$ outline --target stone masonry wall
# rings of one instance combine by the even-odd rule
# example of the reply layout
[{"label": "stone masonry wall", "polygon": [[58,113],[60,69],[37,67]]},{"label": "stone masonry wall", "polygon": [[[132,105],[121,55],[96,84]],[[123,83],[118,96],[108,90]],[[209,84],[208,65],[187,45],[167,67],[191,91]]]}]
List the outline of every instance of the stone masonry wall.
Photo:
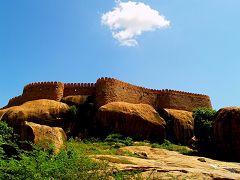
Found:
[{"label": "stone masonry wall", "polygon": [[72,95],[91,95],[95,94],[95,83],[66,83],[68,84],[64,84],[64,92],[63,97],[69,96]]},{"label": "stone masonry wall", "polygon": [[158,92],[157,105],[157,109],[162,108],[177,109],[181,110],[192,111],[197,108],[204,107],[209,108],[211,109],[212,107],[210,99],[210,97],[206,95],[196,94],[178,91],[170,90],[161,90]]},{"label": "stone masonry wall", "polygon": [[94,95],[96,99],[97,106],[99,107],[106,104],[111,102],[122,101],[132,103],[143,103],[151,105],[157,110],[161,108],[167,108],[183,110],[191,111],[196,108],[203,107],[212,108],[211,102],[209,96],[178,91],[170,90],[159,90],[143,88],[111,78],[101,78],[97,80],[96,84],[92,83],[69,83],[65,84],[60,82],[49,82],[33,83],[28,85],[24,87],[23,94],[12,99],[11,99],[6,107],[10,107],[12,106],[19,105],[27,101],[35,100],[40,99],[50,99],[54,100],[59,101],[64,97],[71,95]]},{"label": "stone masonry wall", "polygon": [[205,95],[189,93],[185,92],[170,90],[160,90],[148,89],[136,86],[111,78],[99,78],[96,84],[96,98],[97,106],[99,107],[105,104],[116,101],[123,101],[131,103],[144,103],[152,105],[157,111],[160,108],[170,108],[182,110],[191,111],[196,108],[203,107],[212,108],[211,102],[209,97]]},{"label": "stone masonry wall", "polygon": [[154,107],[156,107],[157,94],[157,91],[136,86],[111,78],[101,78],[97,80],[96,85],[96,98],[97,106],[99,107],[103,105],[111,102],[122,101],[132,103],[144,103],[152,105]]},{"label": "stone masonry wall", "polygon": [[63,96],[64,87],[64,83],[58,82],[42,82],[38,83],[33,83],[28,85],[24,87],[23,94],[23,98],[27,101],[35,100],[40,99],[49,99],[53,100],[60,101]]}]

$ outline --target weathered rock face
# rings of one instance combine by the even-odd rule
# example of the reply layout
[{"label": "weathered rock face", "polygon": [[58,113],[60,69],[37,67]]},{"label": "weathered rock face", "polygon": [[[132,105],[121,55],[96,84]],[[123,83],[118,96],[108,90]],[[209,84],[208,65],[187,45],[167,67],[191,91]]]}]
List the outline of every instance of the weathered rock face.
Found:
[{"label": "weathered rock face", "polygon": [[67,104],[71,106],[71,105],[75,105],[77,106],[85,103],[87,100],[89,96],[85,95],[75,95],[71,96],[67,96],[62,98],[61,101],[62,102]]},{"label": "weathered rock face", "polygon": [[152,106],[145,104],[134,104],[123,102],[113,102],[100,107],[97,113],[97,123],[101,129],[111,132],[116,132],[133,137],[136,137],[142,139],[152,139],[157,140],[162,142],[165,137],[165,126],[166,124],[163,118],[162,119]]},{"label": "weathered rock face", "polygon": [[226,107],[228,108],[223,108],[218,111],[215,117],[214,122],[214,138],[216,142],[216,145],[219,149],[220,150],[226,154],[224,155],[230,155],[236,158],[240,159],[240,111],[240,107]]},{"label": "weathered rock face", "polygon": [[70,107],[66,104],[52,100],[33,100],[35,101],[31,101],[27,102],[20,106],[11,107],[3,114],[2,119],[4,120],[18,132],[19,132],[20,124],[25,121],[35,122],[35,123],[53,126],[62,126],[63,121],[64,117],[68,112]]},{"label": "weathered rock face", "polygon": [[189,140],[193,137],[193,128],[194,130],[192,112],[180,110],[170,109],[162,109],[158,111],[161,117],[163,117],[167,124],[167,138],[176,143],[187,144]]},{"label": "weathered rock face", "polygon": [[35,144],[39,145],[45,149],[52,148],[54,153],[58,153],[60,150],[65,148],[67,139],[66,135],[62,128],[56,127],[51,127],[30,122],[25,121],[24,123],[23,121],[21,128],[20,137],[22,141],[30,141],[34,143]]},{"label": "weathered rock face", "polygon": [[112,169],[116,170],[123,172],[130,172],[135,170],[140,171],[135,178],[128,178],[131,179],[145,179],[168,180],[176,179],[181,180],[185,179],[188,180],[240,180],[240,174],[238,173],[240,169],[240,164],[231,162],[225,162],[203,157],[182,155],[174,151],[170,151],[165,149],[153,148],[146,146],[126,146],[128,147],[123,147],[117,150],[121,155],[124,151],[126,152],[130,152],[134,154],[145,154],[145,158],[141,158],[133,157],[118,155],[96,155],[91,158],[98,159],[103,159],[109,161],[109,165]]}]

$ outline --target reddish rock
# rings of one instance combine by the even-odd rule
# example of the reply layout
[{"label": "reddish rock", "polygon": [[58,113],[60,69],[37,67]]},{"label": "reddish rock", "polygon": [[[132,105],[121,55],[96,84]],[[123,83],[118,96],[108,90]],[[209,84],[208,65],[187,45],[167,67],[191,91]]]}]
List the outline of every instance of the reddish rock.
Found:
[{"label": "reddish rock", "polygon": [[21,128],[20,137],[22,141],[29,141],[35,144],[39,145],[45,149],[53,148],[53,152],[57,154],[60,150],[65,148],[67,139],[66,135],[62,128],[56,127],[51,127],[30,122],[25,121],[22,125]]},{"label": "reddish rock", "polygon": [[187,144],[188,144],[189,140],[193,137],[193,129],[194,129],[193,125],[193,121],[192,112],[180,110],[170,109],[162,109],[158,111],[161,117],[163,117],[167,124],[167,138],[176,143]]},{"label": "reddish rock", "polygon": [[85,103],[89,97],[90,96],[84,95],[73,95],[71,96],[67,96],[62,98],[61,102],[65,103],[71,106],[74,105],[76,105],[77,106]]},{"label": "reddish rock", "polygon": [[216,144],[216,145],[219,149],[221,151],[226,155],[230,155],[238,159],[240,159],[240,113],[240,107],[227,107],[219,110],[216,114],[216,115],[214,119],[214,137]]},{"label": "reddish rock", "polygon": [[15,106],[8,109],[7,110],[7,111],[3,113],[2,118],[4,120],[12,127],[17,131],[15,132],[19,132],[21,123],[25,121],[35,122],[35,123],[53,126],[61,126],[63,123],[64,116],[69,112],[69,106],[66,104],[52,100],[33,100],[35,101],[30,101],[25,103],[20,106]]},{"label": "reddish rock", "polygon": [[152,139],[160,141],[163,141],[165,137],[165,126],[166,124],[163,118],[162,119],[152,106],[145,104],[134,104],[123,102],[113,102],[100,107],[97,113],[97,122],[100,126],[99,128],[104,131],[121,133],[121,134],[142,139]]}]

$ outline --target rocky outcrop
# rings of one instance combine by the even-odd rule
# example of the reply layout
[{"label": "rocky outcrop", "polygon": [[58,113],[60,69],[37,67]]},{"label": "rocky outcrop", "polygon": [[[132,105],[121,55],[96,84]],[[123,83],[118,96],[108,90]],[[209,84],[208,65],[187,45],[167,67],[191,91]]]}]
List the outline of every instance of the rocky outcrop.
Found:
[{"label": "rocky outcrop", "polygon": [[88,99],[90,97],[86,95],[73,95],[71,96],[67,96],[62,98],[61,102],[68,104],[70,106],[74,105],[76,106],[84,104]]},{"label": "rocky outcrop", "polygon": [[125,135],[142,139],[152,139],[157,140],[162,142],[165,137],[165,126],[166,124],[163,118],[162,119],[152,106],[145,104],[134,104],[123,102],[113,102],[100,107],[97,113],[97,120],[98,128],[103,129],[109,132],[116,132]]},{"label": "rocky outcrop", "polygon": [[51,127],[30,122],[25,121],[25,122],[22,123],[20,134],[20,137],[22,141],[29,141],[40,146],[45,149],[53,148],[53,152],[57,154],[60,150],[65,148],[67,139],[66,135],[62,128],[56,127]]},{"label": "rocky outcrop", "polygon": [[203,157],[182,155],[177,152],[163,149],[156,148],[152,148],[147,146],[129,146],[118,149],[119,152],[124,152],[135,154],[143,154],[147,155],[143,158],[139,157],[134,157],[118,155],[96,155],[91,157],[98,160],[104,160],[110,163],[109,164],[110,168],[121,172],[131,172],[138,171],[139,173],[133,178],[129,177],[125,179],[147,179],[166,180],[175,179],[184,180],[182,179],[191,180],[240,180],[240,163],[225,162]]},{"label": "rocky outcrop", "polygon": [[30,101],[25,103],[20,106],[11,107],[3,114],[2,119],[4,120],[18,132],[20,131],[20,126],[22,122],[27,121],[34,122],[40,124],[52,126],[62,126],[64,122],[64,118],[68,112],[70,107],[66,104],[52,100],[33,100],[35,101]]},{"label": "rocky outcrop", "polygon": [[240,138],[239,140],[240,134],[240,107],[227,107],[221,109],[217,112],[215,117],[214,120],[214,138],[219,151],[223,152],[226,155],[230,155],[233,157],[240,159]]},{"label": "rocky outcrop", "polygon": [[162,109],[158,111],[161,117],[163,117],[167,124],[167,138],[173,142],[178,143],[185,144],[185,146],[188,142],[193,136],[193,129],[194,129],[193,125],[193,121],[192,112],[180,110],[170,109]]}]

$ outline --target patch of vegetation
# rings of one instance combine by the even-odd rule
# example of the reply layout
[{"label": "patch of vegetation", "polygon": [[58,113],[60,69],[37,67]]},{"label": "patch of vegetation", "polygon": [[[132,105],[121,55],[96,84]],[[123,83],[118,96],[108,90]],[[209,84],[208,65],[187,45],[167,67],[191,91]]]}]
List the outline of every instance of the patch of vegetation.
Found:
[{"label": "patch of vegetation", "polygon": [[123,158],[113,157],[101,156],[103,157],[97,157],[97,159],[103,160],[108,162],[120,164],[134,164],[134,163],[128,160]]},{"label": "patch of vegetation", "polygon": [[129,137],[126,137],[120,134],[111,134],[109,135],[108,135],[104,141],[110,143],[117,143],[122,144],[126,146],[130,146],[133,145],[133,139]]},{"label": "patch of vegetation", "polygon": [[[106,179],[110,175],[107,173],[100,174],[99,171],[105,172],[107,166],[104,162],[100,164],[92,160],[86,156],[77,152],[70,147],[66,151],[62,151],[56,155],[52,154],[51,151],[45,150],[37,146],[33,145],[32,151],[25,151],[19,148],[21,144],[17,139],[13,132],[12,128],[8,127],[6,123],[1,121],[0,126],[0,179],[60,179]],[[9,154],[6,149],[2,148],[7,144],[12,145],[17,152],[14,156]]]},{"label": "patch of vegetation", "polygon": [[112,177],[116,180],[125,180],[129,179],[136,180],[141,180],[143,179],[140,174],[142,171],[138,170],[130,170],[128,171],[117,171],[113,173]]},{"label": "patch of vegetation", "polygon": [[211,109],[205,108],[199,108],[193,111],[194,123],[194,134],[197,140],[196,148],[200,150],[201,151],[209,151],[209,148],[211,148],[213,141],[213,119],[216,113],[216,111]]},{"label": "patch of vegetation", "polygon": [[189,155],[190,155],[195,152],[191,149],[185,146],[184,146],[173,144],[169,141],[168,140],[164,140],[164,143],[160,144],[156,143],[151,144],[151,147],[155,148],[159,148],[166,149],[172,151],[176,151],[182,154]]}]

